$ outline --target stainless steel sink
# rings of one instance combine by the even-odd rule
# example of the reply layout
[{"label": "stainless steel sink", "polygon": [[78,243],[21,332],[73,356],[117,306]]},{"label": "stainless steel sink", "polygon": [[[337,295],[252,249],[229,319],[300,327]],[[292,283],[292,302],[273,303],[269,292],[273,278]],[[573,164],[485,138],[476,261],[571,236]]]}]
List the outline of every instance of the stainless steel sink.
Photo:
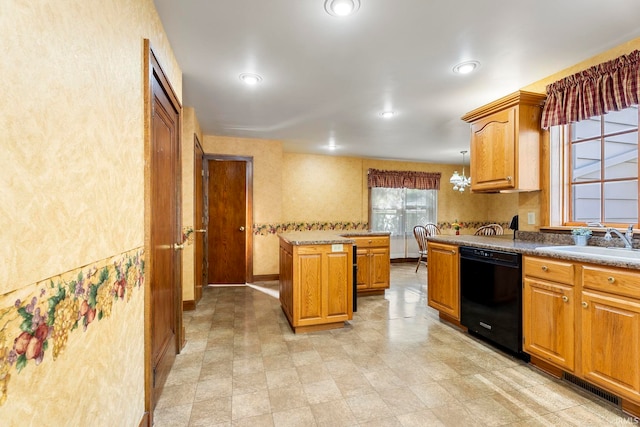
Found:
[{"label": "stainless steel sink", "polygon": [[623,261],[640,262],[640,250],[632,249],[608,247],[588,246],[578,246],[572,245],[570,246],[551,246],[537,247],[536,250],[551,254],[565,254],[569,255],[573,254],[588,258],[616,260]]}]

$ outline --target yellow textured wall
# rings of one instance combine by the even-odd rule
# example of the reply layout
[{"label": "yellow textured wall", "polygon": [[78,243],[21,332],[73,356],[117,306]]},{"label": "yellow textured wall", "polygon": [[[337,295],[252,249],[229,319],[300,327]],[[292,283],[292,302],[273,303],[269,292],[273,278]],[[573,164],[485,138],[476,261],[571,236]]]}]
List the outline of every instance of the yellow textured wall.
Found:
[{"label": "yellow textured wall", "polygon": [[[282,143],[278,141],[244,138],[237,138],[207,135],[203,137],[203,148],[206,154],[233,155],[253,157],[253,223],[260,223],[276,222],[281,220],[282,212],[282,194],[283,190],[282,176],[283,154]],[[254,275],[276,274],[278,270],[278,258],[270,255],[274,252],[278,253],[278,239],[274,234],[254,236],[253,247]]]},{"label": "yellow textured wall", "polygon": [[[27,1],[10,0],[2,2],[0,17],[0,74],[3,80],[2,101],[0,108],[0,184],[0,226],[4,243],[0,248],[0,295],[5,303],[15,293],[36,291],[36,282],[142,247],[144,243],[144,160],[143,38],[148,38],[178,97],[182,96],[181,72],[166,38],[152,0],[114,0],[103,2],[79,0],[55,0]],[[6,391],[6,401],[0,407],[0,425],[138,425],[144,410],[144,373],[143,294],[141,290],[128,304],[120,306],[109,319],[96,320],[95,326],[70,338],[69,351],[52,361],[50,347],[41,363],[11,374]],[[0,323],[0,372],[14,340]],[[92,404],[80,405],[78,399]],[[0,373],[0,382],[8,378]]]},{"label": "yellow textured wall", "polygon": [[357,158],[285,153],[282,172],[285,188],[282,192],[283,204],[283,217],[279,220],[283,222],[294,221],[367,221],[367,211],[362,207],[363,189],[362,161],[362,159]]}]

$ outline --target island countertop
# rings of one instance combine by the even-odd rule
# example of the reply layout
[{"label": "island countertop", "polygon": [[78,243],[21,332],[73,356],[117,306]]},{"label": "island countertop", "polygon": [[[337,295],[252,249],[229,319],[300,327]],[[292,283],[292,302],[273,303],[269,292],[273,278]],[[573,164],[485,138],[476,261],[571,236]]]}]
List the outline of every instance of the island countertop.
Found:
[{"label": "island countertop", "polygon": [[294,246],[305,245],[343,244],[353,244],[356,242],[349,237],[389,236],[391,232],[362,230],[317,230],[313,231],[304,231],[280,233],[277,236]]}]

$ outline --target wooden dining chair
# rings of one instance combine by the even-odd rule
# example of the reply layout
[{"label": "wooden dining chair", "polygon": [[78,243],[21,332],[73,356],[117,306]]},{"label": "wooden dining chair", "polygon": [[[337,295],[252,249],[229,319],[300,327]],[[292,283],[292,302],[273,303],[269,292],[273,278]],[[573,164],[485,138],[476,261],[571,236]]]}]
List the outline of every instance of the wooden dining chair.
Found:
[{"label": "wooden dining chair", "polygon": [[424,257],[425,266],[427,261],[427,237],[430,235],[428,229],[424,226],[420,225],[416,225],[413,230],[414,236],[417,242],[419,250],[419,256],[416,268],[416,272],[417,272],[421,262]]},{"label": "wooden dining chair", "polygon": [[436,224],[432,223],[428,223],[423,226],[428,230],[429,236],[437,235],[441,234],[441,232],[439,228]]},{"label": "wooden dining chair", "polygon": [[489,236],[494,235],[503,235],[504,233],[503,227],[498,224],[490,224],[479,227],[474,234],[475,235]]}]

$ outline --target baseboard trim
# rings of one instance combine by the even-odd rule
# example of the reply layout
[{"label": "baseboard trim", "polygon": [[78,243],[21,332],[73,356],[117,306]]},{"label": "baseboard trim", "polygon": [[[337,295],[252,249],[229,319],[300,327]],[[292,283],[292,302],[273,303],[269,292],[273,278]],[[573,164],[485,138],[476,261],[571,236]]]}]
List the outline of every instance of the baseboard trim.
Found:
[{"label": "baseboard trim", "polygon": [[151,421],[149,414],[149,412],[145,412],[143,415],[141,420],[139,424],[139,427],[151,427],[150,421]]},{"label": "baseboard trim", "polygon": [[271,274],[267,275],[255,275],[253,278],[253,282],[270,281],[274,281],[279,280],[279,274]]},{"label": "baseboard trim", "polygon": [[186,311],[192,311],[196,309],[196,302],[193,300],[184,300],[183,303],[183,310]]}]

